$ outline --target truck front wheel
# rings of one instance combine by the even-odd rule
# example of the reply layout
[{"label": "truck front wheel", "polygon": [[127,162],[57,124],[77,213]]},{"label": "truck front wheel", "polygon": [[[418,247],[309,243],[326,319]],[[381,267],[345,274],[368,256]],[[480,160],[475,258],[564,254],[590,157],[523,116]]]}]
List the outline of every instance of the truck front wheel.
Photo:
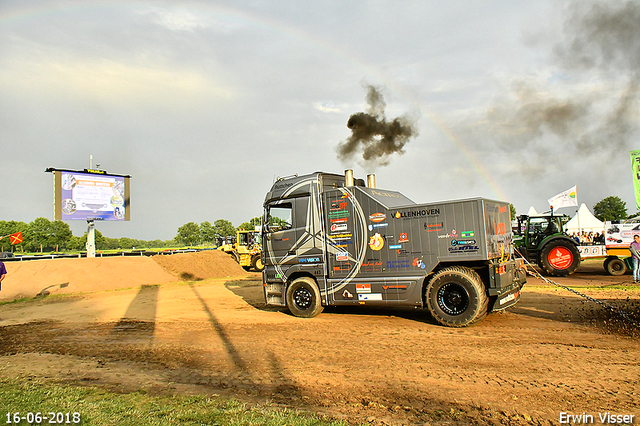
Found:
[{"label": "truck front wheel", "polygon": [[321,298],[319,289],[313,279],[306,277],[301,277],[294,280],[288,287],[286,294],[287,307],[294,316],[306,318],[314,317],[320,314],[323,309],[321,302]]},{"label": "truck front wheel", "polygon": [[426,303],[431,314],[436,321],[445,326],[462,327],[473,324],[481,320],[487,314],[488,298],[480,276],[470,268],[453,266],[442,270],[434,275],[429,282],[425,292]]},{"label": "truck front wheel", "polygon": [[581,261],[580,254],[576,246],[571,242],[559,239],[550,241],[541,249],[539,265],[548,275],[557,276],[566,276],[574,273],[579,266]]}]

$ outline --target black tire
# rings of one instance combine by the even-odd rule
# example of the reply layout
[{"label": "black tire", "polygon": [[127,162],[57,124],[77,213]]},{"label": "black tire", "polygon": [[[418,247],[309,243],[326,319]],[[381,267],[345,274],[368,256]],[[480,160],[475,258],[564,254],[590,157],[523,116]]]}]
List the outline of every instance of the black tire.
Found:
[{"label": "black tire", "polygon": [[573,274],[577,270],[580,265],[581,259],[579,251],[576,246],[572,242],[561,239],[556,239],[548,242],[541,250],[538,264],[547,275],[556,276],[565,276]]},{"label": "black tire", "polygon": [[610,256],[606,257],[603,263],[603,268],[606,270],[604,271],[608,271],[608,265],[613,259],[617,259],[617,257],[613,256]]},{"label": "black tire", "polygon": [[265,267],[260,254],[257,254],[253,256],[252,261],[252,267],[255,271],[259,272],[263,271]]},{"label": "black tire", "polygon": [[464,327],[478,322],[487,314],[488,298],[485,288],[479,275],[470,268],[454,266],[439,271],[430,279],[425,292],[425,301],[433,318],[442,325],[454,327]]},{"label": "black tire", "polygon": [[313,279],[306,277],[302,277],[293,281],[287,288],[286,297],[287,306],[290,312],[296,317],[309,318],[315,317],[321,313],[323,309],[321,302],[320,292],[317,285]]},{"label": "black tire", "polygon": [[616,276],[624,275],[628,269],[625,263],[622,259],[617,258],[613,258],[607,263],[606,268],[607,272],[611,275]]}]

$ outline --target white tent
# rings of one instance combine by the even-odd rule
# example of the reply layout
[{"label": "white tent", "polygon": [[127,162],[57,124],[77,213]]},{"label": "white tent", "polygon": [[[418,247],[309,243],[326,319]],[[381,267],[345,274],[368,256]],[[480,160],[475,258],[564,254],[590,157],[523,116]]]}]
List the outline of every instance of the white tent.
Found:
[{"label": "white tent", "polygon": [[537,216],[538,214],[536,210],[533,206],[531,206],[527,214],[529,216]]},{"label": "white tent", "polygon": [[584,203],[582,203],[576,215],[570,220],[567,223],[564,227],[566,232],[570,234],[574,232],[604,232],[604,223],[598,219],[592,214]]}]

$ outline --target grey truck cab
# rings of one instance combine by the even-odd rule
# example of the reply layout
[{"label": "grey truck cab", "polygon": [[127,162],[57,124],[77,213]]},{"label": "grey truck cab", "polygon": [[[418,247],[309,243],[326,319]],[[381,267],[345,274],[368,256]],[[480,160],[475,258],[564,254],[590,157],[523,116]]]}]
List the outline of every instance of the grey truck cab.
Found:
[{"label": "grey truck cab", "polygon": [[423,204],[417,204],[398,192],[375,188],[375,177],[369,174],[366,187],[363,180],[354,179],[350,169],[343,175],[318,172],[312,174],[278,179],[267,194],[264,203],[263,227],[264,293],[267,305],[287,307],[294,316],[315,317],[328,305],[363,305],[428,308],[434,319],[443,325],[459,327],[479,322],[488,312],[513,306],[520,299],[520,291],[527,279],[520,260],[513,259],[513,251],[509,204],[481,198]]}]

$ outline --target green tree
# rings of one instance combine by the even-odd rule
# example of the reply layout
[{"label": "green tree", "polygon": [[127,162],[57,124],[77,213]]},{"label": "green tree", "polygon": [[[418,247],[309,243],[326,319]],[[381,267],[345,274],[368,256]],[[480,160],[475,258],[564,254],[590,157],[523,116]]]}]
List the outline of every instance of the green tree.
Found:
[{"label": "green tree", "polygon": [[106,245],[107,238],[103,236],[103,235],[99,230],[95,229],[94,232],[94,236],[96,248],[102,250],[106,249],[105,245]]},{"label": "green tree", "polygon": [[118,239],[118,247],[122,249],[130,250],[131,249],[135,246],[135,242],[131,239],[127,237],[122,237]]},{"label": "green tree", "polygon": [[30,223],[23,237],[26,241],[28,250],[37,251],[42,247],[43,251],[48,251],[66,248],[68,242],[73,235],[67,223],[62,221],[58,220],[52,222],[45,218],[40,217]]},{"label": "green tree", "polygon": [[599,220],[604,221],[619,220],[626,219],[628,214],[627,215],[626,203],[616,196],[610,196],[595,204],[593,208],[594,214]]},{"label": "green tree", "polygon": [[516,219],[517,216],[516,209],[513,204],[510,204],[510,217],[512,221]]},{"label": "green tree", "polygon": [[178,242],[182,244],[191,246],[200,242],[200,229],[198,224],[194,222],[190,222],[177,229],[177,234],[175,238]]},{"label": "green tree", "polygon": [[101,249],[108,250],[113,250],[118,248],[119,239],[115,238],[104,237],[104,241],[102,246],[100,246]]},{"label": "green tree", "polygon": [[206,221],[200,224],[200,233],[201,241],[205,243],[214,243],[216,240],[215,230],[213,225],[210,222]]},{"label": "green tree", "polygon": [[148,242],[149,248],[161,248],[165,247],[165,243],[161,240],[160,239],[156,239]]},{"label": "green tree", "polygon": [[[72,235],[67,244],[67,248],[73,250],[77,250],[82,251],[86,250],[87,236],[87,232],[85,232],[82,237],[76,237]],[[108,249],[108,240],[112,240],[110,238],[104,237],[98,229],[94,229],[94,237],[96,250],[103,250]]]},{"label": "green tree", "polygon": [[83,250],[85,249],[86,239],[86,234],[84,237],[80,237],[72,236],[69,240],[68,244],[67,245],[67,249],[72,250]]},{"label": "green tree", "polygon": [[214,222],[214,233],[216,237],[235,236],[236,232],[236,228],[232,224],[230,221],[223,219],[219,219]]},{"label": "green tree", "polygon": [[260,217],[253,217],[249,222],[245,222],[241,224],[238,228],[238,230],[243,230],[254,231],[256,226],[261,226],[262,222],[262,218]]}]

